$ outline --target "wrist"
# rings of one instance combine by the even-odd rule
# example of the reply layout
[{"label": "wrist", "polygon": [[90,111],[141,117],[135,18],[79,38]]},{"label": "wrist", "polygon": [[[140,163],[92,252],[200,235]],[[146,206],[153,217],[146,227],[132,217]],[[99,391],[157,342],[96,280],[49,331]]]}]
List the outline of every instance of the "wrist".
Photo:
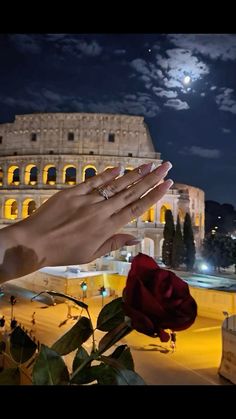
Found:
[{"label": "wrist", "polygon": [[15,223],[15,224],[0,230],[0,277],[2,281],[5,281],[23,276],[28,274],[41,268],[44,264],[39,260],[36,249],[36,244],[30,234],[30,230],[25,220]]}]

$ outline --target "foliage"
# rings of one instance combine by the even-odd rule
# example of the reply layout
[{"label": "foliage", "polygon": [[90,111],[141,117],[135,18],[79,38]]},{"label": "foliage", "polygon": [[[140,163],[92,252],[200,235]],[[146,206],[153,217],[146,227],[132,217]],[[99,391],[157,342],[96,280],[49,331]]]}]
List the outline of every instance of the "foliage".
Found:
[{"label": "foliage", "polygon": [[226,236],[221,234],[217,234],[213,235],[208,235],[205,239],[203,245],[203,256],[210,264],[214,266],[215,270],[220,270],[220,267],[225,268],[229,266],[234,263],[236,259],[235,242],[230,236]]},{"label": "foliage", "polygon": [[[38,385],[68,385],[95,384],[102,385],[106,384],[119,385],[141,385],[145,384],[143,380],[134,370],[134,362],[129,348],[125,345],[119,345],[109,355],[107,351],[126,335],[133,330],[125,321],[121,298],[117,298],[104,306],[99,314],[95,330],[93,327],[88,309],[86,308],[88,317],[81,316],[74,326],[54,343],[51,348],[42,344],[37,354],[37,346],[28,334],[18,326],[14,330],[10,336],[10,355],[17,365],[16,368],[11,368],[3,370],[0,374],[0,384],[20,385],[20,371],[22,366],[28,361],[33,362],[32,379],[33,384]],[[71,371],[69,371],[62,356],[76,350]],[[95,344],[94,333],[96,329],[101,331],[105,332],[97,346]],[[92,342],[90,354],[83,346],[83,343],[87,342],[92,337]],[[72,297],[60,294],[68,299],[72,299]],[[1,348],[4,352],[5,347],[2,342]],[[84,307],[88,307],[85,303]]]},{"label": "foliage", "polygon": [[193,232],[191,219],[189,213],[186,213],[184,222],[183,233],[183,239],[185,247],[185,263],[187,268],[190,272],[193,268],[195,261],[195,253],[196,253],[194,240],[194,236]]},{"label": "foliage", "polygon": [[172,268],[177,268],[183,263],[184,259],[184,244],[181,229],[179,217],[178,215],[177,219],[176,230],[174,236],[173,243],[171,264]]},{"label": "foliage", "polygon": [[166,210],[165,215],[165,224],[163,234],[164,240],[162,250],[162,259],[163,263],[167,266],[171,266],[172,258],[173,241],[175,233],[175,229],[174,224],[173,215],[171,210]]},{"label": "foliage", "polygon": [[[36,385],[139,385],[145,384],[142,378],[135,372],[134,363],[130,349],[124,344],[117,344],[134,329],[149,336],[158,337],[164,342],[169,341],[169,333],[163,329],[183,330],[187,328],[194,322],[197,312],[197,306],[189,291],[188,285],[173,273],[165,269],[161,269],[151,257],[140,253],[133,259],[122,298],[117,298],[104,306],[99,313],[95,328],[92,322],[88,306],[74,297],[48,290],[49,295],[62,297],[73,302],[82,308],[79,318],[73,326],[50,347],[43,344],[39,346],[34,341],[19,325],[10,333],[10,342],[0,342],[0,348],[1,356],[10,357],[15,368],[3,369],[0,373],[0,384],[6,384],[19,385],[25,370],[31,368],[32,383]],[[73,356],[72,368],[69,369],[63,357],[71,352]]]}]

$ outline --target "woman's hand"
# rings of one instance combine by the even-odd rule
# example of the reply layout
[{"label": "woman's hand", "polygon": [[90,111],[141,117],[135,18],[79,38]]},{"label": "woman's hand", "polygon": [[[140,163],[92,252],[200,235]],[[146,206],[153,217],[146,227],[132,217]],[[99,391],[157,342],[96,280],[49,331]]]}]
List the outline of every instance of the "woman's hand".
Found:
[{"label": "woman's hand", "polygon": [[98,175],[90,178],[78,185],[61,191],[52,196],[29,217],[15,224],[0,231],[0,243],[3,248],[0,254],[0,264],[2,258],[2,269],[0,266],[0,273],[7,279],[19,277],[45,266],[53,266],[73,264],[84,264],[125,245],[131,245],[138,242],[131,234],[116,234],[121,228],[133,219],[138,217],[164,196],[174,182],[170,180],[161,182],[171,167],[170,163],[166,162],[150,173],[152,163],[143,165],[119,178],[120,167],[109,169]]}]

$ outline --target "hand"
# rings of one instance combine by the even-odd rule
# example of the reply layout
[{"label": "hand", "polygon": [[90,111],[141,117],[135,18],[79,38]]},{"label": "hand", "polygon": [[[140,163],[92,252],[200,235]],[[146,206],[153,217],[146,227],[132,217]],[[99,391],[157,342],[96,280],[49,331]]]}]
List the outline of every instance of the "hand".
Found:
[{"label": "hand", "polygon": [[[138,217],[164,196],[173,183],[170,179],[160,183],[171,167],[170,163],[166,162],[150,173],[152,163],[143,165],[121,177],[116,178],[120,172],[120,167],[109,169],[98,175],[90,178],[80,184],[56,193],[41,206],[29,217],[3,230],[11,230],[11,247],[18,248],[18,264],[18,268],[12,273],[13,277],[21,276],[45,266],[53,266],[73,264],[83,264],[91,261],[107,253],[123,246],[135,244],[135,236],[128,234],[114,234],[131,220]],[[106,188],[107,199],[99,193],[98,188]],[[17,263],[11,258],[10,262],[13,266]]]}]

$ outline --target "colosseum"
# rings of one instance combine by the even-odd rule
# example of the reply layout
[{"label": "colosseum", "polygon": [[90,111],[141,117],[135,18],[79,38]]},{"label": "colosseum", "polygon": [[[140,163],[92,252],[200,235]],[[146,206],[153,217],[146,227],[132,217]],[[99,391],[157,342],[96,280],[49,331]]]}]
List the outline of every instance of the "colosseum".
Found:
[{"label": "colosseum", "polygon": [[[0,228],[29,216],[44,202],[57,191],[74,185],[95,174],[120,163],[129,171],[141,164],[155,161],[158,165],[162,162],[160,153],[155,151],[151,136],[143,117],[116,114],[84,113],[35,113],[16,116],[14,122],[0,124],[0,174],[1,202]],[[143,238],[141,244],[117,251],[115,256],[124,255],[133,255],[140,251],[144,252],[154,257],[160,257],[163,243],[163,228],[165,221],[165,210],[171,209],[176,223],[178,213],[182,223],[186,212],[190,213],[194,229],[196,247],[198,250],[204,236],[204,193],[201,189],[184,184],[175,183],[163,199],[153,206],[140,217],[126,225],[123,230]]]}]

